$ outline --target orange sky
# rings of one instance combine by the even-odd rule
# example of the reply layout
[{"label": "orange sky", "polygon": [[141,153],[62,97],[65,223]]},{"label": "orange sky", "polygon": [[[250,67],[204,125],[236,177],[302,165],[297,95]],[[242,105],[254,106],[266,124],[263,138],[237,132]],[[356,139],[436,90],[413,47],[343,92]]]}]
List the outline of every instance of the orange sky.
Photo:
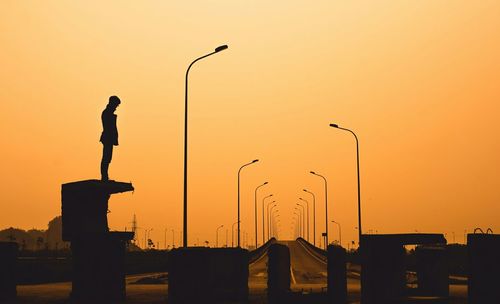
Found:
[{"label": "orange sky", "polygon": [[[240,165],[257,157],[262,161],[242,171],[242,229],[253,237],[253,195],[256,185],[269,180],[260,197],[273,192],[279,204],[282,238],[291,238],[292,211],[305,186],[317,195],[317,233],[324,230],[323,181],[307,172],[314,170],[326,176],[329,182],[329,216],[342,224],[343,240],[357,240],[355,146],[352,136],[328,127],[332,121],[357,131],[361,146],[361,172],[364,232],[390,233],[419,231],[447,233],[448,240],[462,242],[464,231],[479,227],[500,231],[499,215],[500,187],[500,137],[497,116],[500,112],[500,3],[496,1],[317,1],[218,1],[137,2],[133,1],[0,1],[0,66],[1,192],[0,227],[45,228],[49,220],[60,213],[60,185],[66,182],[99,177],[101,114],[109,95],[117,94],[123,103],[117,111],[121,145],[116,149],[109,172],[112,179],[134,182],[136,193],[113,196],[110,205],[109,223],[114,230],[129,227],[134,212],[141,228],[153,228],[152,238],[163,246],[163,229],[182,229],[183,100],[185,71],[191,60],[227,43],[229,49],[197,63],[190,76],[189,185],[190,244],[207,240],[214,244],[216,226],[223,224],[228,227],[236,221],[236,173]],[[331,225],[330,240],[335,239],[338,231]]]}]

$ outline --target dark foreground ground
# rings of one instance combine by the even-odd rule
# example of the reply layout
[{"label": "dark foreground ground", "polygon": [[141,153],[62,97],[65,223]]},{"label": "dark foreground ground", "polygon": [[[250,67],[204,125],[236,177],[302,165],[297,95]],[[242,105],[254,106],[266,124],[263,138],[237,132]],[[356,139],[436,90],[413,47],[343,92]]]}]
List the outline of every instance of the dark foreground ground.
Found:
[{"label": "dark foreground ground", "polygon": [[[127,297],[125,303],[168,303],[167,295],[168,289],[168,284],[162,279],[164,275],[156,273],[150,274],[127,276]],[[57,283],[34,285],[24,285],[18,286],[18,299],[14,303],[38,304],[43,303],[76,303],[69,300],[71,285],[70,281],[62,283]],[[292,291],[302,295],[297,297],[300,303],[321,303],[324,298],[324,293],[322,293],[326,285],[321,283],[307,284],[296,283],[292,285]],[[265,277],[261,280],[253,281],[251,278],[249,284],[250,290],[249,303],[267,303]],[[446,303],[453,304],[461,304],[466,303],[467,289],[467,285],[450,285],[450,291],[452,298]],[[359,295],[360,287],[359,280],[349,278],[348,287],[350,303],[359,303]],[[429,299],[422,299],[414,303],[442,303]]]}]

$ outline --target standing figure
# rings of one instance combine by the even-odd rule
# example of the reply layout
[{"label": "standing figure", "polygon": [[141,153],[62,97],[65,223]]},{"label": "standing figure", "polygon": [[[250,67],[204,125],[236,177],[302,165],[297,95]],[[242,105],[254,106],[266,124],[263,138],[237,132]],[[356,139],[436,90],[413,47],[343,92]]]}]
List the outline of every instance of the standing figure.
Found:
[{"label": "standing figure", "polygon": [[101,164],[101,179],[105,181],[109,180],[108,171],[109,165],[112,159],[113,147],[118,145],[118,132],[116,122],[117,116],[114,112],[121,102],[117,96],[111,96],[107,105],[101,116],[103,128],[103,131],[100,138],[100,141],[103,145],[103,152]]}]

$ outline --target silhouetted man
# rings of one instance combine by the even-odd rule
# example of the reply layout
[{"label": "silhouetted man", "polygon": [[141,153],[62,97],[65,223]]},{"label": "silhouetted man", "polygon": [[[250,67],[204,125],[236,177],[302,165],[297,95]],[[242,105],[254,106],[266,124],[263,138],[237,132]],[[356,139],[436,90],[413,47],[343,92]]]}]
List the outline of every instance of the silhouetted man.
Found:
[{"label": "silhouetted man", "polygon": [[111,96],[107,105],[101,116],[103,128],[103,131],[100,138],[100,141],[103,145],[103,152],[101,164],[101,179],[105,181],[109,180],[108,171],[109,165],[112,159],[113,147],[118,145],[118,132],[116,122],[117,116],[114,112],[121,102],[117,96]]}]

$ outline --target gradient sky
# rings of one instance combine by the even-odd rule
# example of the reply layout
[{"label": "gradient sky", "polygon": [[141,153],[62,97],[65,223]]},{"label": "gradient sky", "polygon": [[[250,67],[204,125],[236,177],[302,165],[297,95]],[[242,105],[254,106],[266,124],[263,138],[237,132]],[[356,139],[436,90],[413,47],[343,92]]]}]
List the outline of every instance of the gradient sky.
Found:
[{"label": "gradient sky", "polygon": [[[360,139],[363,222],[364,232],[393,233],[418,231],[447,233],[448,241],[463,242],[464,232],[479,227],[500,231],[499,211],[500,193],[500,132],[498,116],[500,112],[500,2],[496,1],[233,1],[10,1],[0,1],[0,105],[1,173],[0,227],[45,228],[49,220],[60,213],[60,187],[62,183],[99,177],[101,114],[110,95],[118,95],[123,101],[117,111],[120,140],[110,167],[110,178],[134,183],[136,193],[115,195],[110,202],[110,225],[112,229],[130,229],[133,213],[137,215],[141,239],[145,228],[154,228],[150,236],[163,247],[164,229],[182,229],[182,212],[184,76],[189,62],[225,43],[230,49],[198,62],[190,73],[189,154],[189,243],[215,241],[215,227],[236,222],[237,172],[241,165],[258,157],[262,161],[242,170],[241,199],[242,228],[253,239],[254,187],[267,180],[270,183],[259,191],[259,228],[261,196],[273,193],[279,203],[282,238],[291,238],[292,213],[299,196],[308,199],[303,187],[316,193],[317,233],[324,231],[324,196],[322,180],[308,173],[311,169],[326,176],[329,182],[329,216],[342,224],[343,241],[357,240],[355,141],[350,134],[327,127],[332,121],[356,131]],[[337,237],[337,228],[330,225],[330,241]]]}]

